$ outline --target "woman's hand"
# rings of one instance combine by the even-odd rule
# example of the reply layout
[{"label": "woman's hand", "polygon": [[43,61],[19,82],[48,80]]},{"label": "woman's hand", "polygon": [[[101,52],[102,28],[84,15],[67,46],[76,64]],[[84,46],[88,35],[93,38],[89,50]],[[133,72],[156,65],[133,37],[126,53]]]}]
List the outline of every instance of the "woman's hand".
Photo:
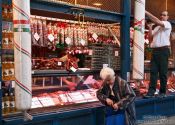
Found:
[{"label": "woman's hand", "polygon": [[113,101],[111,99],[108,98],[107,97],[106,102],[109,106],[113,106]]},{"label": "woman's hand", "polygon": [[120,109],[119,108],[118,104],[116,102],[112,107],[116,110]]}]

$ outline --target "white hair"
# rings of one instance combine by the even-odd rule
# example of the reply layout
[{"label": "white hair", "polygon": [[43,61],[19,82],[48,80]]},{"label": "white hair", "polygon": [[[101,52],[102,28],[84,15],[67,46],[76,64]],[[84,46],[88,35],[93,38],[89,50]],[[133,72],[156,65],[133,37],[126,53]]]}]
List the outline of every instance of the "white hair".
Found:
[{"label": "white hair", "polygon": [[100,74],[101,79],[104,80],[108,78],[111,79],[115,76],[115,73],[113,69],[108,67],[104,67],[106,68],[101,69]]}]

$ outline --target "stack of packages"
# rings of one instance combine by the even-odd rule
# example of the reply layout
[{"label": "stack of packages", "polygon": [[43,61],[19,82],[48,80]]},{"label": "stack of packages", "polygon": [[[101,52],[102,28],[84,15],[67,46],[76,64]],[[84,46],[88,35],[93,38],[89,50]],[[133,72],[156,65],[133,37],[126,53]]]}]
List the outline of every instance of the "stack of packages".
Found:
[{"label": "stack of packages", "polygon": [[14,74],[14,42],[13,23],[13,12],[12,5],[11,1],[5,0],[3,0],[2,3],[2,59],[1,57],[2,65],[2,114],[5,115],[9,115],[7,114],[16,112],[14,89],[15,84],[14,79],[15,79]]}]

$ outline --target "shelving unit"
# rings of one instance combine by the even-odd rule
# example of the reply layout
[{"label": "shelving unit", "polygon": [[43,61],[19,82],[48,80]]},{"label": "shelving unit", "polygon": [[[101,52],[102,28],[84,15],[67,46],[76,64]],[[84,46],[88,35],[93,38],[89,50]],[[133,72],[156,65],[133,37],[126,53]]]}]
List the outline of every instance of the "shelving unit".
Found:
[{"label": "shelving unit", "polygon": [[[1,104],[2,100],[2,64],[1,59],[2,61],[2,50],[0,50],[0,112],[1,110],[0,115],[0,124],[2,124],[2,102]],[[0,19],[0,23],[1,21],[0,26],[0,48],[2,48],[2,0],[0,2],[0,7],[1,5],[0,10],[0,16],[1,14]]]}]

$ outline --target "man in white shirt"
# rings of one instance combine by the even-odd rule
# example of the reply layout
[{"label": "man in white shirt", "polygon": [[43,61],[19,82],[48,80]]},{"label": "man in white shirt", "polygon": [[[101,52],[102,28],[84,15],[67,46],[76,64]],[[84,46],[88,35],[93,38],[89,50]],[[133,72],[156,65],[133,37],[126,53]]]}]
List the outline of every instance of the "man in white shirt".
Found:
[{"label": "man in white shirt", "polygon": [[161,97],[165,97],[166,95],[167,76],[168,68],[168,58],[170,54],[169,48],[170,44],[170,35],[172,28],[170,22],[167,21],[169,17],[167,11],[163,11],[160,16],[160,20],[156,17],[150,13],[146,11],[146,14],[152,22],[156,25],[157,25],[154,29],[153,31],[152,29],[152,25],[149,25],[149,39],[151,43],[152,52],[151,65],[150,80],[150,84],[148,92],[146,96],[145,96],[146,98],[153,97],[156,90],[156,88],[158,76],[159,75],[161,87],[160,86],[159,95]]}]

